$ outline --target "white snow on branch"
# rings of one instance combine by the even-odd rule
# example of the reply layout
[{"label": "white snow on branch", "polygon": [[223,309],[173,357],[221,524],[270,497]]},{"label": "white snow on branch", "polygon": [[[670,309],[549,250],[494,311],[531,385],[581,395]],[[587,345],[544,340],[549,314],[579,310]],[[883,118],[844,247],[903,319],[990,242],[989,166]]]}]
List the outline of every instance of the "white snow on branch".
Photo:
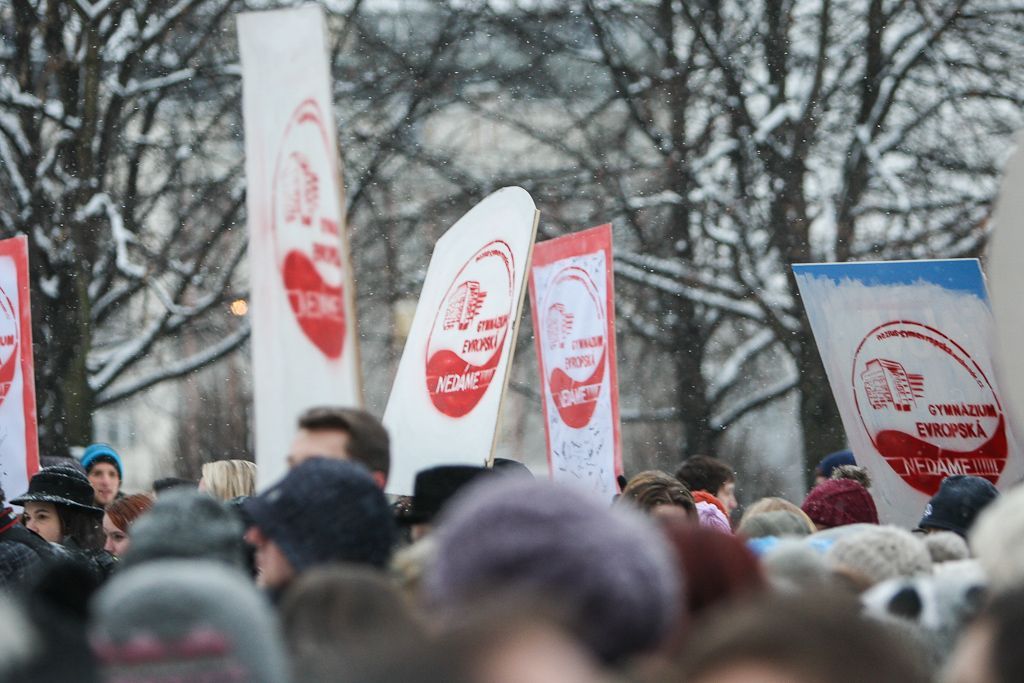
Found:
[{"label": "white snow on branch", "polygon": [[183,376],[208,365],[239,347],[250,336],[250,326],[247,319],[242,321],[238,328],[212,345],[206,347],[202,350],[177,362],[163,365],[153,372],[131,380],[102,392],[96,398],[97,408],[110,404],[144,390],[161,382]]},{"label": "white snow on branch", "polygon": [[742,368],[750,361],[775,342],[775,335],[769,328],[760,331],[735,348],[730,356],[723,362],[708,388],[708,399],[713,402],[719,399],[724,392],[734,386],[740,375]]},{"label": "white snow on branch", "polygon": [[712,418],[712,425],[714,429],[720,431],[725,429],[742,416],[751,411],[781,397],[790,391],[796,388],[799,382],[799,376],[795,375],[765,387],[762,391],[749,394],[727,408],[718,415]]},{"label": "white snow on branch", "polygon": [[116,83],[111,83],[112,90],[122,97],[132,97],[147,92],[164,89],[192,79],[195,75],[195,69],[189,68],[183,68],[161,77],[138,81],[132,78],[123,87]]},{"label": "white snow on branch", "polygon": [[44,101],[32,94],[22,92],[17,82],[9,76],[1,76],[0,81],[0,104],[7,104],[13,107],[37,111],[69,128],[76,129],[80,128],[81,122],[77,117],[66,116],[65,108],[62,102],[55,100]]},{"label": "white snow on branch", "polygon": [[135,241],[134,236],[125,228],[123,218],[119,209],[106,193],[101,192],[96,194],[75,216],[77,220],[82,220],[99,215],[101,211],[105,212],[111,229],[111,233],[116,245],[116,264],[120,272],[127,277],[142,279],[146,274],[146,270],[142,265],[131,262],[126,245]]},{"label": "white snow on branch", "polygon": [[40,289],[44,295],[51,299],[56,300],[59,296],[59,290],[60,278],[58,274],[54,274],[49,277],[39,277],[38,284]]},{"label": "white snow on branch", "polygon": [[787,100],[782,102],[769,112],[759,121],[757,129],[753,132],[753,137],[756,142],[761,143],[765,142],[775,129],[787,121],[796,121],[800,115],[799,106],[795,100]]},{"label": "white snow on branch", "polygon": [[743,296],[748,292],[742,285],[727,277],[713,274],[709,269],[697,268],[679,259],[669,259],[652,255],[620,251],[615,254],[615,258],[634,266],[664,275],[697,283],[738,296]]},{"label": "white snow on branch", "polygon": [[114,0],[101,0],[98,2],[92,3],[87,0],[75,0],[77,6],[84,15],[90,20],[94,20],[107,11]]},{"label": "white snow on branch", "polygon": [[180,0],[165,13],[160,16],[159,20],[147,24],[141,36],[142,42],[147,43],[159,36],[161,34],[183,14],[187,12],[191,6],[195,4],[197,0]]},{"label": "white snow on branch", "polygon": [[686,285],[668,277],[652,273],[620,261],[616,261],[614,269],[616,273],[634,282],[645,285],[666,293],[684,298],[699,304],[718,309],[746,318],[762,322],[766,321],[764,313],[758,305],[752,302],[737,300],[725,295]]},{"label": "white snow on branch", "polygon": [[642,314],[638,313],[633,301],[626,298],[619,298],[616,302],[619,320],[625,322],[629,325],[645,338],[658,341],[665,341],[665,332],[656,325],[645,319]]},{"label": "white snow on branch", "polygon": [[[98,361],[101,369],[89,378],[89,386],[95,393],[103,390],[129,365],[141,357],[163,331],[166,315],[158,317],[148,325],[144,331],[114,348],[104,361]],[[90,361],[95,360],[90,356]]]},{"label": "white snow on branch", "polygon": [[679,205],[683,203],[683,198],[677,193],[670,191],[665,191],[651,195],[630,197],[626,199],[627,206],[632,209],[656,208],[661,206],[670,205]]},{"label": "white snow on branch", "polygon": [[31,195],[19,170],[7,140],[6,136],[0,135],[0,165],[4,168],[14,187],[22,207],[28,207],[31,203]]},{"label": "white snow on branch", "polygon": [[679,409],[672,407],[648,409],[640,408],[623,408],[620,412],[620,420],[623,422],[668,422],[679,418]]}]

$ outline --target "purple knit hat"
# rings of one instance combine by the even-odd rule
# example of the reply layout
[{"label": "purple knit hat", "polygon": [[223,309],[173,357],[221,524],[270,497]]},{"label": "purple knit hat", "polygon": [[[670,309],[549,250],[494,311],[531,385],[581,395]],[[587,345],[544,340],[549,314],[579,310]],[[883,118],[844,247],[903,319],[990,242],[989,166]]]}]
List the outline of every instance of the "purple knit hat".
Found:
[{"label": "purple knit hat", "polygon": [[801,508],[815,524],[823,528],[829,528],[858,523],[878,524],[879,520],[876,506],[868,490],[858,482],[846,479],[824,481],[809,492]]},{"label": "purple knit hat", "polygon": [[441,609],[458,610],[477,598],[521,597],[552,600],[566,611],[576,636],[603,660],[611,662],[656,646],[676,623],[680,588],[671,550],[651,523],[634,511],[618,506],[612,508],[593,495],[545,481],[517,478],[496,478],[475,483],[453,501],[440,518],[435,559],[426,569],[423,586],[428,600]]},{"label": "purple knit hat", "polygon": [[695,504],[697,511],[700,526],[731,535],[733,532],[728,518],[718,507],[711,503],[700,501]]}]

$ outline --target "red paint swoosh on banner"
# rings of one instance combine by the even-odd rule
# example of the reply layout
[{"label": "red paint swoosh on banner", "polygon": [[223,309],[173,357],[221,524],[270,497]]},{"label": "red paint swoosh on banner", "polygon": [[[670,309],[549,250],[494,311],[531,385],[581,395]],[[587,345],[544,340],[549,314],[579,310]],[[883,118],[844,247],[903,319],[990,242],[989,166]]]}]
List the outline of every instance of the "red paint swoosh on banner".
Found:
[{"label": "red paint swoosh on banner", "polygon": [[574,380],[560,368],[553,369],[549,384],[556,407],[562,419],[568,426],[579,429],[586,426],[593,416],[605,369],[606,353],[602,350],[601,359],[590,376],[581,381]]},{"label": "red paint swoosh on banner", "polygon": [[437,409],[449,417],[460,418],[473,410],[482,398],[492,381],[503,350],[504,336],[495,353],[480,366],[468,363],[455,353],[447,349],[436,352],[428,360],[426,366],[426,376],[427,388],[431,399]]},{"label": "red paint swoosh on banner", "polygon": [[10,356],[0,367],[0,405],[6,397],[12,385],[20,355],[17,342],[15,342],[14,347]]},{"label": "red paint swoosh on banner", "polygon": [[298,323],[304,334],[327,358],[336,359],[341,356],[346,334],[346,322],[342,286],[330,286],[323,278],[312,261],[305,253],[293,250],[286,255],[282,268],[282,274],[290,305]]},{"label": "red paint swoosh on banner", "polygon": [[1008,446],[1004,419],[1001,415],[997,428],[992,437],[978,448],[970,451],[960,451],[945,449],[898,430],[883,430],[876,435],[874,442],[877,450],[906,482],[916,489],[928,495],[934,495],[945,477],[954,474],[968,474],[982,477],[996,484],[1005,465]]}]

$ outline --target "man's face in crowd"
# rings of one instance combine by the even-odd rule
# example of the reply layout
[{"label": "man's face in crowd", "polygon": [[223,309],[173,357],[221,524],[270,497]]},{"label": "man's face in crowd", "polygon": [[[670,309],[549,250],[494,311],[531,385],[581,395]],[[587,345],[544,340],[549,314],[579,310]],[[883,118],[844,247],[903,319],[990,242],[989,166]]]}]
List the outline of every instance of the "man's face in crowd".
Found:
[{"label": "man's face in crowd", "polygon": [[[300,428],[293,439],[287,458],[288,468],[293,468],[309,458],[320,457],[349,461],[353,460],[349,452],[350,435],[347,431],[336,429],[321,429],[311,430]],[[386,475],[382,472],[376,470],[369,472],[382,490],[388,481]]]},{"label": "man's face in crowd", "polygon": [[716,494],[716,497],[723,503],[730,514],[738,507],[738,504],[735,493],[735,481],[728,481],[722,486]]},{"label": "man's face in crowd", "polygon": [[265,588],[274,589],[283,588],[295,578],[295,569],[276,543],[262,533],[258,527],[252,527],[245,533],[245,540],[255,548],[255,563],[257,571],[257,585]]},{"label": "man's face in crowd", "polygon": [[95,500],[101,506],[108,506],[116,497],[120,484],[120,479],[115,465],[105,462],[98,462],[93,465],[88,473],[88,478],[93,487]]},{"label": "man's face in crowd", "polygon": [[348,432],[334,429],[323,429],[315,430],[299,429],[292,442],[287,458],[289,467],[294,467],[312,457],[324,457],[342,460],[349,460],[348,446],[350,439]]}]

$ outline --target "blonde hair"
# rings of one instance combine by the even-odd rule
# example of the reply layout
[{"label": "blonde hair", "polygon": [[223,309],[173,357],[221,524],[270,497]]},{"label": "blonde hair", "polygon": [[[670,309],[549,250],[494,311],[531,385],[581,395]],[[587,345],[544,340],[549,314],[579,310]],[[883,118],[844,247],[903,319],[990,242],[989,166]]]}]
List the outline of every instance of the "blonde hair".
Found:
[{"label": "blonde hair", "polygon": [[250,461],[235,459],[217,461],[204,464],[201,471],[205,489],[212,496],[222,501],[227,501],[240,496],[252,496],[255,491],[256,465]]}]

